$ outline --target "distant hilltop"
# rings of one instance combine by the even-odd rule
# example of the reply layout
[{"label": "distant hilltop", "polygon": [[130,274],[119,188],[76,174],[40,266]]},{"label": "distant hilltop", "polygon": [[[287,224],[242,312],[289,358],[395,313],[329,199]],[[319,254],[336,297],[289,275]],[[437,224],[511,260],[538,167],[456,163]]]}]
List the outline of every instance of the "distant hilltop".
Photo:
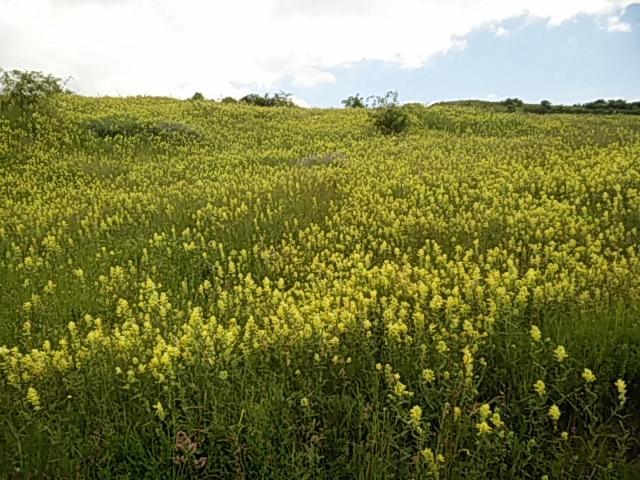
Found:
[{"label": "distant hilltop", "polygon": [[541,114],[567,113],[610,114],[623,114],[640,115],[640,101],[632,102],[628,102],[622,99],[610,100],[599,99],[595,101],[582,104],[566,105],[554,105],[545,99],[538,104],[526,103],[517,98],[509,98],[502,101],[465,100],[438,102],[431,105],[439,105],[469,107],[498,112],[519,112]]}]

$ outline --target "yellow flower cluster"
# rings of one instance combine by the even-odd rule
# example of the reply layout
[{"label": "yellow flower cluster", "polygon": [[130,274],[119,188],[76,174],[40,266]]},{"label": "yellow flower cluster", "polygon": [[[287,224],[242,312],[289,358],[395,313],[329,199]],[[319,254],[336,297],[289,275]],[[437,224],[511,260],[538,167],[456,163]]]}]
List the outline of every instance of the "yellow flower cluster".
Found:
[{"label": "yellow flower cluster", "polygon": [[[82,379],[98,377],[125,390],[126,398],[143,398],[149,414],[162,421],[172,417],[170,393],[203,381],[231,390],[244,371],[236,366],[254,359],[272,361],[301,381],[325,368],[333,382],[372,375],[415,431],[432,418],[452,418],[489,440],[506,431],[513,417],[480,394],[479,386],[515,358],[509,368],[527,370],[532,364],[511,339],[534,352],[544,352],[544,369],[569,369],[579,353],[567,338],[551,343],[546,312],[580,312],[634,304],[640,297],[640,257],[638,239],[640,132],[621,119],[598,123],[574,119],[511,117],[435,107],[418,129],[403,137],[383,138],[371,133],[366,112],[267,109],[258,111],[235,105],[195,105],[164,99],[91,99],[69,96],[61,101],[60,121],[68,128],[43,127],[35,141],[17,140],[6,122],[0,119],[0,152],[15,152],[16,162],[0,165],[0,308],[0,376],[13,403],[44,411],[82,390]],[[146,140],[125,136],[103,139],[69,133],[92,118],[126,115],[181,123],[201,133],[198,139],[179,135]],[[525,377],[523,391],[541,403],[556,391],[551,373],[537,371]],[[308,412],[319,398],[304,390],[294,402]],[[428,465],[441,466],[445,459],[419,445]],[[540,410],[556,423],[562,415],[557,404]],[[620,406],[626,402],[627,386],[621,378],[616,384]],[[596,382],[596,373],[583,369],[584,382]]]}]

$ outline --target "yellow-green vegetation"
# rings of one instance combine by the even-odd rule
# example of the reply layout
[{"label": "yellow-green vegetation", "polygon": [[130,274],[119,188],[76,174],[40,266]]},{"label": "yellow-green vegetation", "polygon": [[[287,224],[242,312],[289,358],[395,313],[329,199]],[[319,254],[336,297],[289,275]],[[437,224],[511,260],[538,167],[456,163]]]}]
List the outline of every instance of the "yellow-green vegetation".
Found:
[{"label": "yellow-green vegetation", "polygon": [[404,135],[382,135],[373,127],[367,110],[306,110],[155,98],[93,99],[68,95],[57,98],[55,115],[35,114],[29,129],[0,118],[0,476],[27,478],[466,478],[639,478],[640,398],[640,118],[500,113],[461,107],[408,107],[412,126]]}]

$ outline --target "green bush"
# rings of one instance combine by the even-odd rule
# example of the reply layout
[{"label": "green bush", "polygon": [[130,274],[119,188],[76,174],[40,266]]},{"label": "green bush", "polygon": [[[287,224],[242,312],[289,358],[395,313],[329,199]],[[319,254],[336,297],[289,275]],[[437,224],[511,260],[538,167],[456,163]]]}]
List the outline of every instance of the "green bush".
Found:
[{"label": "green bush", "polygon": [[294,106],[290,93],[280,92],[273,95],[273,96],[268,93],[263,95],[255,94],[250,94],[243,97],[238,102],[254,106],[269,107],[290,107]]},{"label": "green bush", "polygon": [[224,97],[220,102],[220,103],[225,104],[234,104],[238,103],[238,99],[237,101],[235,98],[228,96],[226,97]]},{"label": "green bush", "polygon": [[112,138],[117,136],[128,137],[132,137],[141,133],[143,128],[142,123],[136,118],[126,116],[124,117],[104,117],[102,118],[89,120],[86,124],[87,129],[100,138]]},{"label": "green bush", "polygon": [[358,92],[356,95],[348,97],[341,102],[345,108],[366,108],[365,102],[363,96],[362,98]]},{"label": "green bush", "polygon": [[191,99],[192,100],[194,101],[205,100],[205,99],[204,95],[200,92],[195,92]]},{"label": "green bush", "polygon": [[383,134],[387,135],[394,134],[399,134],[404,132],[410,127],[410,119],[408,114],[401,106],[391,105],[393,106],[384,107],[377,109],[373,114],[373,121],[375,128]]},{"label": "green bush", "polygon": [[16,111],[21,114],[30,114],[36,111],[48,110],[50,102],[54,96],[65,92],[65,81],[54,76],[37,71],[27,71],[15,70],[7,71],[0,69],[0,109],[3,112]]},{"label": "green bush", "polygon": [[188,125],[179,123],[166,121],[154,122],[145,121],[129,116],[117,117],[113,116],[89,120],[86,124],[86,128],[96,136],[103,139],[107,138],[124,137],[163,138],[168,140],[180,138],[188,138],[198,140],[202,138],[202,134]]},{"label": "green bush", "polygon": [[373,107],[372,118],[374,127],[382,134],[387,135],[399,134],[405,132],[409,127],[411,123],[410,115],[408,110],[400,106],[398,102],[398,93],[395,91],[389,91],[383,96],[368,97],[367,103]]}]

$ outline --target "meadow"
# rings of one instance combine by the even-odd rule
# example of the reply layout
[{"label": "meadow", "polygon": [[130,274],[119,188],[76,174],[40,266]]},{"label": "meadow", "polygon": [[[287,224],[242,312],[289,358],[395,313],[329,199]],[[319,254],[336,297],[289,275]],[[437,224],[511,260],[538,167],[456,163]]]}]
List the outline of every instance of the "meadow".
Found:
[{"label": "meadow", "polygon": [[640,119],[631,116],[545,115],[494,112],[462,106],[406,107],[413,122],[402,135],[383,135],[373,129],[366,109],[271,108],[147,97],[93,98],[65,95],[56,100],[55,114],[34,114],[30,129],[0,117],[0,478],[229,478],[638,479],[640,472]]}]

